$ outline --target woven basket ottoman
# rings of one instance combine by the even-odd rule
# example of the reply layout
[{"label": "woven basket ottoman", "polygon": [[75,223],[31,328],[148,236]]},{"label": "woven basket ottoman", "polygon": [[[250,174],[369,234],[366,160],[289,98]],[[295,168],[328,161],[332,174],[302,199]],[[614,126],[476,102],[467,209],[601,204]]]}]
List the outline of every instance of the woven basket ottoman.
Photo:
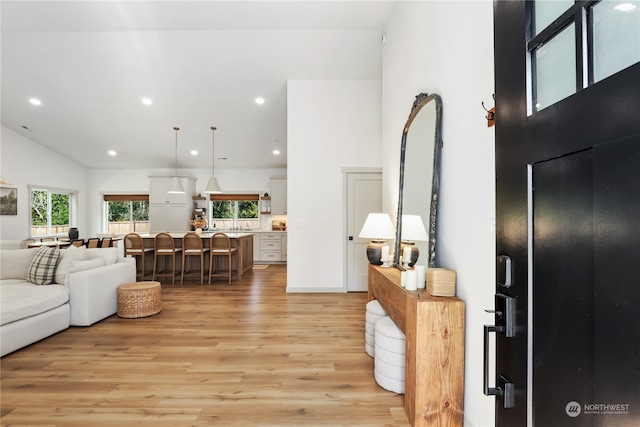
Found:
[{"label": "woven basket ottoman", "polygon": [[150,316],[161,312],[161,286],[160,282],[152,281],[142,281],[144,282],[131,283],[118,286],[117,291],[117,313],[119,317],[128,318],[137,318]]}]

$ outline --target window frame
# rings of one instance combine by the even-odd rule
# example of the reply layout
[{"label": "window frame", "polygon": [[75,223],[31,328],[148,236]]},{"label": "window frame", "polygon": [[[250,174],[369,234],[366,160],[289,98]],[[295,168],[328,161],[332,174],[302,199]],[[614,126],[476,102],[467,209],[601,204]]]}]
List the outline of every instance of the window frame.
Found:
[{"label": "window frame", "polygon": [[535,56],[536,51],[574,23],[575,57],[576,86],[574,94],[582,91],[597,83],[594,78],[594,34],[593,7],[604,0],[577,1],[550,24],[535,35],[535,8],[536,0],[531,0],[526,2],[526,12],[529,24],[526,33],[527,42],[526,46],[527,52],[527,84],[528,88],[527,111],[529,116],[542,110],[548,106],[538,109],[536,105],[537,95],[537,85],[536,78],[537,74]]},{"label": "window frame", "polygon": [[[133,225],[133,229],[129,232],[139,232],[135,230],[135,222],[132,217],[133,212],[131,203],[143,201],[147,203],[147,214],[149,214],[149,194],[143,194],[139,193],[131,194],[109,194],[103,194],[103,214],[102,229],[104,233],[109,233],[109,202],[129,202],[130,208],[129,214],[131,219],[130,223]],[[147,225],[149,222],[149,218],[147,218]]]},{"label": "window frame", "polygon": [[[28,184],[29,204],[28,214],[29,230],[29,238],[54,237],[64,236],[69,233],[52,233],[52,213],[51,194],[61,194],[68,195],[69,199],[69,204],[68,208],[69,214],[68,228],[77,227],[78,197],[79,190]],[[33,207],[32,203],[34,191],[42,191],[47,193],[47,217],[46,234],[37,236],[33,234],[33,217],[32,213]]]},{"label": "window frame", "polygon": [[[247,225],[248,228],[259,228],[261,218],[260,205],[260,194],[256,192],[257,193],[235,194],[211,194],[208,200],[208,210],[207,217],[208,224],[212,227],[216,221],[226,221],[232,223],[231,228],[238,228],[240,221],[252,222],[252,225]],[[223,202],[233,202],[234,206],[233,211],[233,218],[226,219],[222,218],[213,218],[213,214],[214,210],[212,205],[214,201]],[[257,214],[256,218],[239,218],[239,203],[245,201],[255,201],[257,204]]]}]

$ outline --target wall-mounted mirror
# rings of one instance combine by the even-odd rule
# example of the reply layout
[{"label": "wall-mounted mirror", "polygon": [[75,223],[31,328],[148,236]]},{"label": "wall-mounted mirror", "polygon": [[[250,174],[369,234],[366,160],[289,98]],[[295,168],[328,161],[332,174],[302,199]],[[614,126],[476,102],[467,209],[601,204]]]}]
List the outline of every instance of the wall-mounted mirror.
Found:
[{"label": "wall-mounted mirror", "polygon": [[[410,114],[402,133],[399,182],[399,193],[394,263],[395,267],[401,267],[401,261],[403,241],[408,242],[418,249],[419,257],[416,263],[435,268],[436,248],[436,222],[440,167],[440,156],[442,145],[442,101],[439,95],[422,93],[417,95]],[[403,227],[403,215],[412,215],[420,217],[426,229],[426,235],[424,240],[413,240],[407,227]],[[413,258],[417,251],[413,250]]]}]

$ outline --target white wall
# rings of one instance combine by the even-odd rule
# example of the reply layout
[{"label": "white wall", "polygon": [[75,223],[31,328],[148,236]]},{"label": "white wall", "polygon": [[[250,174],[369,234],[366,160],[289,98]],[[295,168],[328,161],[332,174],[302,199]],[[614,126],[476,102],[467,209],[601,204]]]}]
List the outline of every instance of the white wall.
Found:
[{"label": "white wall", "polygon": [[0,175],[14,187],[18,189],[18,216],[0,215],[0,239],[13,240],[24,239],[28,237],[30,232],[29,218],[30,202],[28,185],[39,185],[61,189],[78,191],[78,210],[79,216],[76,223],[79,229],[87,229],[86,207],[90,191],[87,185],[87,169],[71,160],[13,131],[3,125],[1,129],[0,162]]},{"label": "white wall", "polygon": [[494,281],[495,238],[493,228],[495,212],[494,161],[494,129],[488,128],[481,102],[492,107],[494,90],[493,73],[493,34],[492,1],[460,1],[398,2],[386,24],[386,43],[383,48],[383,137],[384,209],[395,217],[397,202],[399,151],[401,132],[416,95],[421,92],[439,93],[443,100],[443,137],[442,168],[438,220],[437,260],[439,266],[454,269],[457,273],[457,296],[466,301],[465,378],[465,426],[487,427],[494,425],[494,398],[485,397],[482,392],[483,325],[492,323],[493,317],[483,310],[493,307]]},{"label": "white wall", "polygon": [[[343,184],[342,167],[381,167],[381,130],[380,81],[289,81],[287,86],[288,192],[288,265],[287,292],[342,292],[345,288],[343,273],[346,256],[344,249],[345,230],[343,230],[344,217]],[[302,223],[307,223],[310,227],[301,227]]]}]

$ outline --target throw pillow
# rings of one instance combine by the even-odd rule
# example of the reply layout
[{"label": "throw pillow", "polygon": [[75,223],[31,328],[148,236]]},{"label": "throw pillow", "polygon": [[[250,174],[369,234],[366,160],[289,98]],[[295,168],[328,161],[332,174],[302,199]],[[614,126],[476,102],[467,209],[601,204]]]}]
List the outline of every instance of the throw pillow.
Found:
[{"label": "throw pillow", "polygon": [[41,247],[36,254],[29,266],[27,273],[26,280],[37,285],[47,285],[54,282],[55,272],[60,255],[60,249],[56,247]]},{"label": "throw pillow", "polygon": [[83,246],[81,247],[77,247],[72,245],[65,249],[60,251],[60,259],[56,270],[55,277],[55,283],[59,284],[63,284],[66,282],[66,278],[70,264],[74,261],[79,260],[87,260],[87,248]]},{"label": "throw pillow", "polygon": [[38,250],[39,249],[32,249],[0,250],[0,279],[17,279],[26,280],[26,274],[30,265]]},{"label": "throw pillow", "polygon": [[117,263],[118,251],[118,247],[111,247],[109,248],[92,248],[87,250],[87,259],[91,259],[102,258],[104,261],[104,265],[109,265]]},{"label": "throw pillow", "polygon": [[73,261],[68,268],[66,278],[64,284],[68,286],[69,284],[69,279],[73,272],[74,273],[84,271],[101,267],[105,265],[103,258],[95,258],[97,259],[79,260]]}]

